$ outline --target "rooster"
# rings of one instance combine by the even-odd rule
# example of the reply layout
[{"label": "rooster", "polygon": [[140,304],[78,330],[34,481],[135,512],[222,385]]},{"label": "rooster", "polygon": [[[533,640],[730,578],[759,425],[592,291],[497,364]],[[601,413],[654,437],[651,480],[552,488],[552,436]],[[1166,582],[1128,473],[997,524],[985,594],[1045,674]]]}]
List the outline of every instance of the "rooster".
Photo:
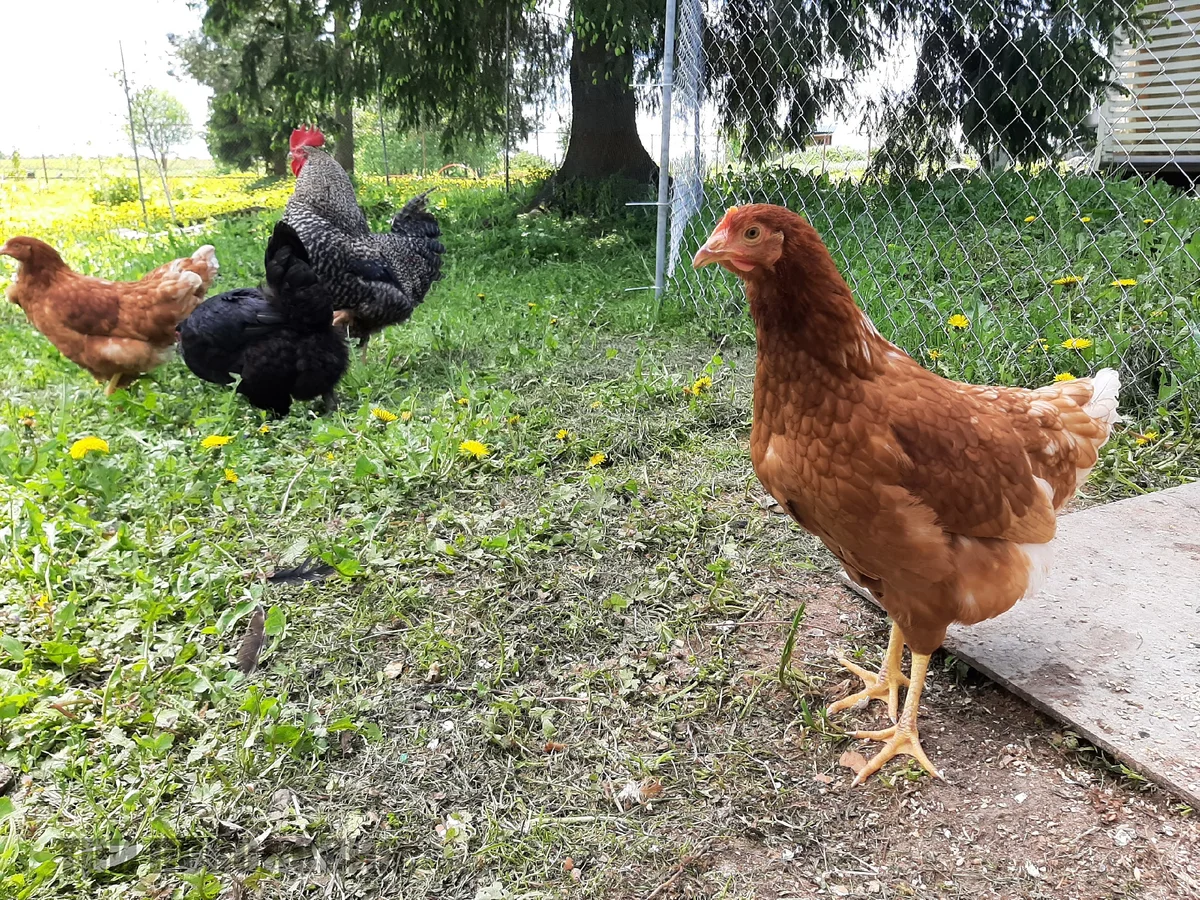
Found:
[{"label": "rooster", "polygon": [[6,292],[9,300],[22,308],[29,320],[62,354],[106,384],[107,396],[163,363],[174,346],[176,325],[196,308],[220,269],[213,246],[204,245],[187,258],[177,259],[155,269],[136,282],[114,282],[72,272],[55,249],[41,240],[23,236],[10,238],[0,249],[0,253],[18,261],[17,276]]},{"label": "rooster", "polygon": [[284,221],[293,227],[309,251],[318,276],[328,285],[335,301],[335,324],[346,328],[350,337],[358,340],[364,359],[369,336],[385,327],[406,321],[440,277],[443,251],[437,219],[426,207],[428,191],[411,199],[394,215],[389,233],[372,233],[356,199],[352,182],[340,165],[323,148],[324,136],[317,128],[295,130],[291,138],[291,165],[298,183],[286,206]]},{"label": "rooster", "polygon": [[218,384],[231,384],[234,374],[241,376],[237,390],[256,407],[280,416],[287,415],[293,399],[308,400],[323,397],[327,410],[337,407],[332,391],[347,369],[348,353],[344,338],[332,323],[333,310],[330,295],[313,271],[306,250],[292,227],[279,221],[268,243],[264,260],[266,289],[243,288],[218,295],[204,302],[179,327],[180,351],[186,365],[201,379]]},{"label": "rooster", "polygon": [[[931,654],[940,646],[950,623],[973,624],[999,615],[1040,589],[1050,570],[1057,515],[1085,480],[1116,421],[1119,378],[1114,370],[1033,390],[959,384],[927,371],[881,335],[857,305],[822,240],[803,218],[779,206],[753,205],[730,209],[692,260],[695,267],[718,263],[742,279],[756,329],[757,349],[751,458],[761,484],[801,526],[817,536],[842,564],[851,579],[871,592],[893,621],[889,645],[877,675],[842,659],[842,664],[864,681],[864,689],[830,706],[833,713],[883,698],[895,725],[882,731],[854,732],[857,738],[883,742],[883,747],[854,778],[859,785],[899,753],[911,755],[932,775],[941,777],[921,747],[917,725],[918,709]],[[911,677],[905,678],[901,666],[905,642],[912,652]],[[909,686],[898,722],[899,691]]]}]

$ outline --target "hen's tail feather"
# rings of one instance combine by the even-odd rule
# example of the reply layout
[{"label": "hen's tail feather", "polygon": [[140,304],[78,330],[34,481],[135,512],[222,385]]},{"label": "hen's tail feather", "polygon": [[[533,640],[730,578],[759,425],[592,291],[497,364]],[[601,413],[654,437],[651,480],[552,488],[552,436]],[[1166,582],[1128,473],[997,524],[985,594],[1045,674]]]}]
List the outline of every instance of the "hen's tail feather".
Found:
[{"label": "hen's tail feather", "polygon": [[1089,416],[1105,425],[1108,431],[1122,419],[1117,409],[1120,384],[1120,378],[1116,369],[1106,368],[1097,372],[1091,379],[1093,391],[1091,399],[1083,406],[1084,410]]},{"label": "hen's tail feather", "polygon": [[308,253],[294,229],[283,220],[276,225],[267,247],[264,263],[267,287],[265,293],[271,305],[285,317],[289,326],[302,333],[313,333],[331,327],[333,312],[332,298],[310,264]]},{"label": "hen's tail feather", "polygon": [[335,568],[314,558],[309,558],[294,568],[278,570],[267,578],[270,583],[296,584],[316,580],[322,580],[335,572]]},{"label": "hen's tail feather", "polygon": [[191,313],[200,301],[205,285],[201,275],[192,271],[168,271],[160,279],[158,287],[158,297],[165,302],[183,305],[181,319]]},{"label": "hen's tail feather", "polygon": [[418,237],[436,238],[440,236],[440,226],[435,216],[428,210],[426,202],[433,189],[432,188],[407,200],[403,207],[393,215],[391,229],[392,233],[405,234]]},{"label": "hen's tail feather", "polygon": [[203,289],[207,290],[212,284],[220,270],[220,266],[215,252],[215,248],[211,245],[204,245],[196,250],[190,257],[191,264],[188,268],[200,276]]},{"label": "hen's tail feather", "polygon": [[435,215],[428,210],[426,201],[433,189],[429,189],[409,200],[393,217],[391,228],[393,234],[416,238],[421,242],[417,252],[430,264],[429,285],[441,278],[441,258],[446,249],[439,239],[441,234],[440,226]]},{"label": "hen's tail feather", "polygon": [[1050,429],[1041,433],[1045,445],[1037,453],[1048,467],[1042,474],[1054,484],[1054,509],[1060,511],[1082,485],[1098,461],[1100,450],[1109,438],[1113,425],[1121,419],[1117,410],[1120,381],[1118,373],[1112,369],[1102,369],[1093,377],[1055,383],[1033,392],[1036,398],[1031,410],[1038,416],[1045,416]]},{"label": "hen's tail feather", "polygon": [[265,616],[262,606],[257,606],[252,615],[237,654],[237,667],[242,674],[248,676],[256,669],[263,649],[265,645]]}]

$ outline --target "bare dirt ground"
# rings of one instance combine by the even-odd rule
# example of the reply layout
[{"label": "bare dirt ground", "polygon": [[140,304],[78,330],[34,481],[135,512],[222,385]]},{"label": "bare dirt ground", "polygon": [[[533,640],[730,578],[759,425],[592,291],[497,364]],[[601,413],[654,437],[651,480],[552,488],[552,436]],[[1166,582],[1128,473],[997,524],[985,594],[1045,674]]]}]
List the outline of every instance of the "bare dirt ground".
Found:
[{"label": "bare dirt ground", "polygon": [[[897,761],[864,787],[852,789],[844,752],[874,753],[872,745],[847,739],[842,730],[884,722],[881,704],[829,721],[823,705],[852,688],[833,651],[860,652],[874,666],[888,634],[880,613],[839,586],[817,549],[782,518],[719,490],[708,509],[735,503],[742,517],[729,520],[759,564],[742,557],[724,590],[665,589],[643,570],[645,595],[627,589],[625,601],[580,607],[580,595],[603,596],[620,574],[615,568],[568,567],[552,584],[526,571],[521,592],[502,573],[465,580],[453,575],[418,589],[432,600],[421,612],[406,601],[393,619],[371,626],[357,646],[360,690],[387,719],[387,740],[369,747],[348,741],[343,760],[317,779],[306,773],[258,789],[275,800],[264,821],[279,836],[306,835],[270,863],[275,873],[250,881],[256,896],[538,897],[685,898],[933,897],[944,898],[1200,898],[1200,834],[1194,812],[1117,766],[943,653],[936,657],[922,705],[922,743],[948,779],[940,783]],[[785,690],[777,674],[793,611],[805,603]],[[669,582],[670,573],[646,560],[640,564]],[[314,872],[312,853],[324,843],[328,849]],[[624,580],[639,573],[630,561]]]}]

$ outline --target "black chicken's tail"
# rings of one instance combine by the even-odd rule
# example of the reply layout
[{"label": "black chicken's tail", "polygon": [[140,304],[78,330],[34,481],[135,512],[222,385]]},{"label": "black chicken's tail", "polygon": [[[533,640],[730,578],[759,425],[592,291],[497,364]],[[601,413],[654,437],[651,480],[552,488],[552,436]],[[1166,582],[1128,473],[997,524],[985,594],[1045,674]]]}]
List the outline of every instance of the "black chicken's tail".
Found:
[{"label": "black chicken's tail", "polygon": [[333,300],[311,265],[308,253],[296,232],[290,225],[281,220],[275,227],[267,246],[264,263],[266,276],[266,296],[274,308],[285,317],[287,326],[300,333],[316,333],[331,326],[333,313]]},{"label": "black chicken's tail", "polygon": [[429,284],[441,278],[441,263],[445,248],[439,239],[441,234],[440,226],[437,219],[427,207],[426,201],[433,189],[432,188],[409,200],[392,218],[391,233],[418,239],[415,243],[417,251],[428,263],[431,270]]}]

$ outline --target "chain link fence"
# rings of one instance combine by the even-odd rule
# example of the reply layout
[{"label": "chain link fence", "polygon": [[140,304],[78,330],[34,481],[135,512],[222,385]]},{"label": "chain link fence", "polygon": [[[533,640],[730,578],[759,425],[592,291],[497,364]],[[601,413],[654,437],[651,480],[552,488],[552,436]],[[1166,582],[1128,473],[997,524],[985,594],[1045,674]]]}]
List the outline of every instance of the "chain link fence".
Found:
[{"label": "chain link fence", "polygon": [[[1127,386],[1122,400],[1130,415],[1147,419],[1161,410],[1186,418],[1200,406],[1200,204],[1193,185],[1200,176],[1200,0],[1159,0],[1097,24],[1092,3],[946,2],[932,18],[893,9],[887,50],[862,72],[823,71],[820,79],[841,79],[841,102],[789,149],[773,138],[789,111],[783,107],[763,125],[773,132],[764,139],[724,126],[720,110],[748,86],[757,91],[775,72],[769,58],[760,71],[720,72],[705,50],[724,16],[746,14],[732,0],[678,0],[677,65],[672,112],[669,291],[705,316],[741,315],[741,286],[715,268],[694,272],[687,260],[728,206],[756,202],[781,203],[805,215],[823,237],[859,301],[886,334],[929,367],[951,378],[1032,385],[1084,375],[1105,364],[1119,367]],[[794,32],[807,41],[831,40],[830,33],[800,21],[818,10],[809,0],[770,0],[755,11],[776,41]],[[805,58],[806,49],[775,46],[771,53]]]}]

